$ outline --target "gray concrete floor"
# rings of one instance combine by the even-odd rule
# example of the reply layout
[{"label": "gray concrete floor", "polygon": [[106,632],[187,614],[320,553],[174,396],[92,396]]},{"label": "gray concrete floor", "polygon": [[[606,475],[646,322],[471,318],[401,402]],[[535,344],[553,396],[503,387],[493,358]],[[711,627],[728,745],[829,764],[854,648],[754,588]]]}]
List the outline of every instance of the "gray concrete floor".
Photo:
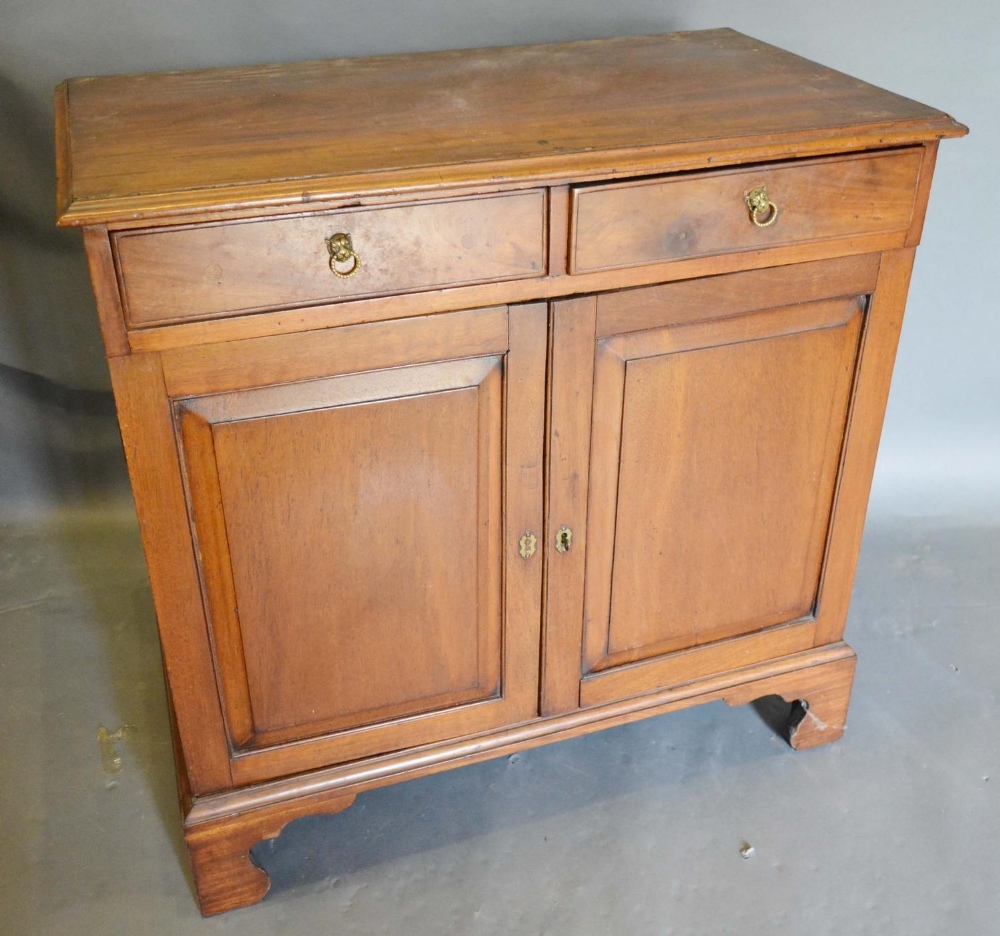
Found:
[{"label": "gray concrete floor", "polygon": [[[767,728],[752,708],[730,709],[718,703],[364,795],[344,815],[302,820],[254,851],[275,882],[264,904],[205,921],[196,912],[181,842],[154,622],[134,518],[128,510],[63,510],[44,519],[0,525],[0,933],[7,934],[497,934],[700,934],[978,936],[1000,933],[1000,526],[876,518],[868,526],[847,635],[860,657],[848,733],[837,745],[796,755]],[[99,727],[124,738],[100,746]]]}]

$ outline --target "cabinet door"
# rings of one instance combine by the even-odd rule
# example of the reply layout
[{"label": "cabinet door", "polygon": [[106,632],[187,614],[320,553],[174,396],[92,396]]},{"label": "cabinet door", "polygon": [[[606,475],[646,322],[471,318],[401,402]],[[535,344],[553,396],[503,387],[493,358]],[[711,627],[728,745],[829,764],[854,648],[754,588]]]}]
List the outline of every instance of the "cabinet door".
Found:
[{"label": "cabinet door", "polygon": [[[868,257],[766,270],[606,295],[556,307],[553,355],[553,432],[559,417],[586,426],[562,470],[577,477],[575,500],[560,491],[560,476],[553,476],[551,523],[558,531],[563,507],[576,516],[570,551],[550,556],[550,591],[566,591],[560,608],[580,615],[579,704],[599,704],[810,648],[837,627],[821,626],[825,589],[841,587],[824,576],[866,315],[878,267],[877,258]],[[563,378],[576,383],[575,412],[565,412]],[[548,609],[556,634],[574,629],[550,603]],[[563,688],[547,686],[547,695],[572,705],[566,676]]]},{"label": "cabinet door", "polygon": [[542,306],[480,310],[164,353],[163,366],[171,406],[234,781],[240,783],[467,734],[526,719],[537,713],[541,563],[518,555],[518,541],[524,531],[541,531],[546,309]]}]

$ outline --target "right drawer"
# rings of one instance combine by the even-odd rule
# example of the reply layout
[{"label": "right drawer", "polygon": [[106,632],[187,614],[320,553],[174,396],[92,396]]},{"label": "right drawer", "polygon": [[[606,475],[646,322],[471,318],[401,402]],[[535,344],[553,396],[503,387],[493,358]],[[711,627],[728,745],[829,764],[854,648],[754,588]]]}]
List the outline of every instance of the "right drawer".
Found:
[{"label": "right drawer", "polygon": [[[570,273],[582,273],[845,237],[907,230],[911,224],[922,152],[920,148],[854,156],[779,163],[671,177],[573,187]],[[759,193],[756,212],[747,202],[752,193]]]}]

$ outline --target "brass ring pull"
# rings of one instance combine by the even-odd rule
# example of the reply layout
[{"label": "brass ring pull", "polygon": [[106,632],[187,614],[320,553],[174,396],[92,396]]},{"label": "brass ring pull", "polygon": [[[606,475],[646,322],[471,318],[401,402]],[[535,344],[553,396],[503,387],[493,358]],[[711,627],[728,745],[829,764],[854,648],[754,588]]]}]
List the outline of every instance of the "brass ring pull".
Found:
[{"label": "brass ring pull", "polygon": [[[329,262],[330,269],[337,277],[346,279],[356,274],[362,265],[359,255],[354,251],[350,235],[345,233],[337,233],[325,239],[330,257]],[[348,270],[339,270],[336,264],[345,264],[350,262],[352,264]]]},{"label": "brass ring pull", "polygon": [[[770,200],[765,186],[759,186],[748,193],[745,200],[750,213],[750,218],[753,224],[758,227],[768,227],[776,221],[778,214],[778,207]],[[760,219],[763,214],[763,220]]]}]

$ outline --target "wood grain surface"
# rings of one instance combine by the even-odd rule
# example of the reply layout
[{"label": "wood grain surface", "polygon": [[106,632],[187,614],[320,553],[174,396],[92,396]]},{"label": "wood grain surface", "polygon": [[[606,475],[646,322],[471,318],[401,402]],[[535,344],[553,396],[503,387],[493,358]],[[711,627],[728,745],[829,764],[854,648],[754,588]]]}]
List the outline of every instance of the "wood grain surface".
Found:
[{"label": "wood grain surface", "polygon": [[185,839],[191,856],[197,893],[203,915],[211,915],[260,901],[271,887],[267,874],[252,862],[248,851],[258,840],[276,838],[290,821],[308,815],[339,813],[351,806],[357,793],[497,757],[663,713],[717,700],[736,706],[774,694],[807,710],[810,717],[790,722],[786,729],[791,746],[800,750],[835,741],[843,735],[856,661],[853,651],[843,644],[797,654],[692,681],[686,685],[532,722],[488,734],[388,756],[376,762],[352,764],[199,800],[194,804],[185,821]]},{"label": "wood grain surface", "polygon": [[642,171],[652,161],[680,168],[899,144],[962,134],[965,129],[945,114],[735,32],[718,30],[531,46],[73,80],[61,92],[58,216],[63,224],[96,223],[251,205],[302,203],[368,192],[446,187],[489,179],[495,182]]},{"label": "wood grain surface", "polygon": [[[298,816],[346,808],[358,792],[718,698],[737,705],[773,693],[795,703],[787,734],[798,749],[836,740],[843,731],[856,658],[841,642],[914,252],[922,228],[939,139],[966,131],[947,115],[725,29],[661,36],[69,81],[56,91],[59,223],[82,225],[161,634],[188,847],[203,912],[214,913],[260,900],[269,884],[248,850]],[[343,281],[329,271],[325,237],[348,232],[363,266]],[[761,184],[779,208],[774,225],[754,227],[744,197]],[[556,549],[562,527],[572,531],[571,547]]]},{"label": "wood grain surface", "polygon": [[[510,195],[328,213],[116,235],[115,242],[129,323],[133,326],[360,297],[542,275],[545,261],[545,199],[540,191]],[[338,233],[349,234],[359,265],[355,273],[344,279],[331,272],[326,238]],[[349,269],[354,260],[337,266]]]},{"label": "wood grain surface", "polygon": [[[515,722],[537,714],[542,559],[513,561],[521,531],[541,531],[546,309],[538,304],[514,309],[492,308],[430,318],[431,332],[413,331],[414,320],[339,329],[321,338],[318,355],[296,354],[295,335],[243,343],[220,384],[207,383],[194,366],[194,384],[172,380],[181,461],[226,723],[234,753],[230,766],[238,782],[249,782]],[[295,370],[272,373],[268,362],[292,360]]]},{"label": "wood grain surface", "polygon": [[315,306],[132,329],[128,335],[128,344],[133,352],[164,351],[223,344],[249,338],[312,332],[332,327],[422,316],[498,304],[530,302],[596,292],[610,293],[643,285],[702,280],[705,286],[715,278],[736,272],[868,255],[902,248],[908,237],[904,231],[782,246],[572,275],[567,274],[380,297],[365,298]]},{"label": "wood grain surface", "polygon": [[[748,170],[728,170],[631,183],[578,187],[573,192],[571,272],[583,272],[848,236],[908,230],[913,216],[915,187],[923,153],[921,147],[901,151],[860,157],[761,165]],[[776,217],[766,227],[753,225],[745,198],[750,191],[763,185],[776,208]]]},{"label": "wood grain surface", "polygon": [[215,602],[216,645],[226,645],[236,666],[220,667],[225,699],[248,690],[247,709],[231,704],[230,725],[242,722],[237,737],[243,745],[261,746],[494,697],[500,687],[500,519],[501,359],[489,356],[472,361],[404,368],[402,373],[306,382],[297,395],[257,402],[253,416],[240,418],[239,411],[252,391],[219,402],[226,415],[211,422],[188,418],[206,433],[214,461],[192,444],[185,445],[192,496],[205,483],[212,489],[195,500],[196,528],[225,526],[225,539],[201,553],[203,564],[226,562],[205,579],[233,600]]},{"label": "wood grain surface", "polygon": [[173,418],[158,354],[113,357],[109,364],[123,442],[150,579],[166,677],[173,704],[173,712],[190,794],[198,795],[232,787],[225,723],[216,688],[214,655],[204,611],[195,550],[188,521],[183,480],[179,470]]},{"label": "wood grain surface", "polygon": [[[593,397],[593,351],[597,301],[594,296],[553,303],[551,319],[551,343],[547,493],[548,510],[545,541],[546,569],[546,596],[543,646],[542,714],[550,715],[575,709],[579,703],[580,649],[583,615],[585,559],[587,546],[587,501],[589,462],[589,430]],[[554,547],[556,534],[564,526],[574,533],[569,551],[560,553]]]},{"label": "wood grain surface", "polygon": [[[611,588],[604,589],[606,575],[593,576],[588,607],[588,651],[592,642],[590,627],[603,632],[604,653],[589,666],[611,666],[809,616],[816,599],[858,345],[862,303],[857,299],[821,302],[727,320],[712,326],[685,326],[635,333],[635,339],[605,340],[599,353],[621,361],[618,375],[602,369],[595,383],[594,408],[611,407],[620,429],[615,439],[595,430],[591,456],[619,463],[606,487],[591,486],[591,503],[605,499],[616,505],[613,540],[597,539],[591,530],[589,562],[597,566],[604,550],[611,550]],[[760,328],[754,335],[743,330],[752,323]]]}]

